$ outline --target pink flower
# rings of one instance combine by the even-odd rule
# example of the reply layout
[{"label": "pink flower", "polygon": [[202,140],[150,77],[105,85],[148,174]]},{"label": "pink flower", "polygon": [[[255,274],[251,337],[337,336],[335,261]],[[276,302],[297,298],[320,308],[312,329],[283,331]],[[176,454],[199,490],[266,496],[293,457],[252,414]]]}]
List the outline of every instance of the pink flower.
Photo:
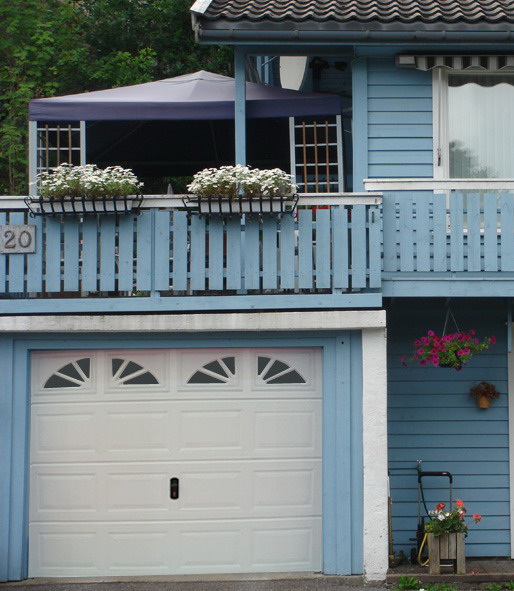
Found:
[{"label": "pink flower", "polygon": [[422,360],[421,359],[420,364],[423,368],[426,364],[426,361],[425,360]]},{"label": "pink flower", "polygon": [[407,365],[406,360],[406,355],[403,355],[400,360],[402,364],[402,365],[406,366]]},{"label": "pink flower", "polygon": [[439,364],[439,357],[435,356],[431,358],[431,360],[432,364],[437,367]]},{"label": "pink flower", "polygon": [[476,331],[472,329],[470,329],[469,332],[470,335],[475,335],[476,333]]},{"label": "pink flower", "polygon": [[414,343],[415,347],[417,347],[421,346],[421,342],[420,340],[416,340]]},{"label": "pink flower", "polygon": [[421,348],[417,350],[418,355],[423,355],[425,353],[424,349]]},{"label": "pink flower", "polygon": [[436,336],[435,335],[435,332],[432,330],[428,330],[427,334],[432,337]]},{"label": "pink flower", "polygon": [[431,342],[430,341],[427,337],[423,337],[422,336],[421,341],[423,345],[427,345]]},{"label": "pink flower", "polygon": [[446,342],[451,342],[453,338],[451,335],[447,335],[443,337],[443,341]]},{"label": "pink flower", "polygon": [[495,345],[497,341],[495,336],[491,336],[490,339],[491,344],[494,345]]}]

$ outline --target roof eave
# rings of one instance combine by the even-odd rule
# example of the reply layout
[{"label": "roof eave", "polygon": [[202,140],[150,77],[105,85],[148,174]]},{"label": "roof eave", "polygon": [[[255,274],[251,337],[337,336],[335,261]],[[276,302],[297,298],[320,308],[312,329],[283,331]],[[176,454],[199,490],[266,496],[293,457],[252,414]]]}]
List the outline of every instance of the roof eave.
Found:
[{"label": "roof eave", "polygon": [[262,43],[277,44],[304,43],[320,45],[338,43],[349,44],[372,43],[407,43],[411,42],[424,43],[444,42],[449,43],[473,42],[480,43],[514,43],[514,23],[485,23],[471,25],[464,23],[382,23],[372,22],[368,23],[304,22],[283,21],[279,22],[261,21],[247,21],[209,20],[198,17],[195,28],[198,42],[220,44],[249,44]]}]

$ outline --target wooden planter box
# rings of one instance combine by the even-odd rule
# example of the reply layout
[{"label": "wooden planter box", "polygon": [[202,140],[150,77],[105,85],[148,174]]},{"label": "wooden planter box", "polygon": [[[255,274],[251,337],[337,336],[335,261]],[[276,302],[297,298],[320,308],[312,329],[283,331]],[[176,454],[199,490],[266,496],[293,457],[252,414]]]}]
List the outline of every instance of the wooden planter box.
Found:
[{"label": "wooden planter box", "polygon": [[466,570],[465,563],[465,533],[451,533],[438,536],[428,533],[429,569],[430,574],[440,574],[441,564],[441,560],[445,561],[452,560],[456,574],[465,574]]}]

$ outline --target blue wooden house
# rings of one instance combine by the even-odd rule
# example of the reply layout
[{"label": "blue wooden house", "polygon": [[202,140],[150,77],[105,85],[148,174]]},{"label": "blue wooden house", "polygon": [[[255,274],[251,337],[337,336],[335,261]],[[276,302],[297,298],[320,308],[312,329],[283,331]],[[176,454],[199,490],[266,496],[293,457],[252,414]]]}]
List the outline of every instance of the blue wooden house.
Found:
[{"label": "blue wooden house", "polygon": [[[512,300],[514,293],[514,179],[512,98],[514,94],[513,9],[499,0],[453,4],[437,0],[373,3],[356,0],[348,2],[198,0],[191,9],[198,42],[229,44],[235,47],[235,156],[238,164],[247,162],[246,72],[278,87],[288,56],[304,57],[303,89],[342,96],[341,114],[288,117],[287,151],[300,189],[298,215],[200,215],[186,211],[179,197],[146,197],[140,213],[30,217],[22,198],[3,198],[0,204],[1,388],[0,575],[5,580],[42,577],[314,571],[329,574],[363,574],[370,580],[383,579],[388,565],[388,491],[392,497],[392,535],[396,551],[409,552],[416,529],[418,470],[453,474],[453,495],[485,519],[471,528],[466,543],[467,556],[512,556],[509,390],[513,379]],[[473,357],[461,370],[400,362],[422,335],[467,330],[496,338],[496,346]],[[55,133],[54,151],[81,151],[84,123],[55,122],[31,126],[34,154],[44,154],[45,137]],[[487,411],[478,408],[467,392],[479,381],[492,382],[502,394]],[[446,481],[434,477],[424,482],[427,505],[448,500]]]}]

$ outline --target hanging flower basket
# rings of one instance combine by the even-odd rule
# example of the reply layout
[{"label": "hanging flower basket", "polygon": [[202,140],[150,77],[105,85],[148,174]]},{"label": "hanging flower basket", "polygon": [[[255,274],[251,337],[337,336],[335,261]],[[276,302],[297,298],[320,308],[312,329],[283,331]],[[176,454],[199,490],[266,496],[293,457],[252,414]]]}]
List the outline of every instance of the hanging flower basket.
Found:
[{"label": "hanging flower basket", "polygon": [[244,166],[236,165],[205,169],[195,174],[192,182],[187,188],[193,194],[184,200],[184,206],[197,209],[200,213],[217,214],[252,213],[294,213],[299,198],[295,195],[296,187],[290,175],[279,169],[262,170]]},{"label": "hanging flower basket", "polygon": [[412,357],[408,359],[406,355],[402,356],[401,361],[404,366],[411,362],[417,362],[422,366],[431,365],[437,367],[455,368],[459,372],[465,364],[469,362],[473,355],[491,348],[496,342],[496,337],[493,336],[484,338],[481,342],[476,336],[476,332],[471,329],[466,332],[457,332],[442,336],[437,336],[434,331],[429,330],[426,335],[414,341],[414,353]]},{"label": "hanging flower basket", "polygon": [[100,169],[95,165],[74,166],[65,163],[47,172],[38,173],[36,184],[38,196],[25,198],[25,202],[33,215],[64,215],[138,212],[144,197],[140,194],[142,184],[130,170],[117,166]]}]

